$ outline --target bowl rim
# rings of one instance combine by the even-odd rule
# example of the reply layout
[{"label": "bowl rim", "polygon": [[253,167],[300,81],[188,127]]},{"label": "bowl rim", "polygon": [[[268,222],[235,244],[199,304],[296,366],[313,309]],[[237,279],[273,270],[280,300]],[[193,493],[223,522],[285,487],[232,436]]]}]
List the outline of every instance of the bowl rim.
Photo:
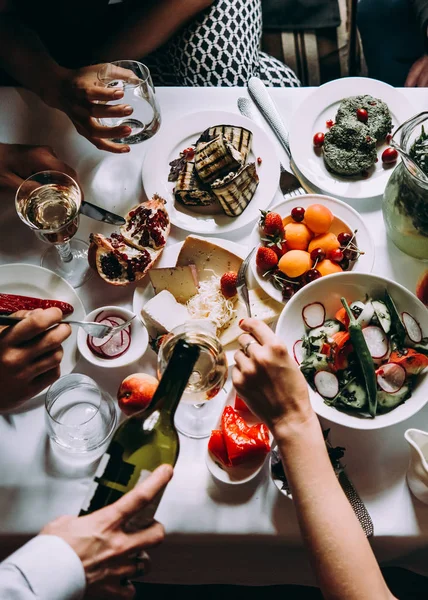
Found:
[{"label": "bowl rim", "polygon": [[[370,431],[382,429],[396,425],[407,420],[419,412],[428,403],[428,393],[424,402],[417,408],[413,408],[412,400],[414,395],[405,402],[412,407],[407,413],[390,422],[384,422],[381,415],[372,419],[360,419],[348,413],[342,413],[332,407],[327,407],[328,411],[328,416],[325,414],[319,414],[312,401],[312,395],[321,396],[308,385],[309,395],[311,400],[311,404],[314,410],[319,417],[341,426],[351,429]],[[373,273],[351,272],[353,271],[334,274],[324,277],[312,282],[313,286],[329,285],[334,286],[335,279],[356,280],[362,280],[362,286],[367,287],[368,279],[383,284],[386,288],[390,287],[400,289],[406,296],[410,297],[411,301],[423,311],[426,311],[426,307],[411,291],[401,284],[395,281]],[[280,314],[274,332],[278,334],[279,329],[283,327],[288,314],[294,307],[299,305],[300,299],[306,291],[306,286],[295,294],[286,304]],[[336,413],[346,414],[347,419],[342,420],[338,420],[333,417]],[[316,287],[310,287],[311,291],[316,302]],[[394,410],[385,414],[394,414]],[[369,422],[370,426],[366,426]]]},{"label": "bowl rim", "polygon": [[[80,327],[77,336],[77,345],[80,355],[89,363],[97,367],[104,368],[119,368],[128,366],[140,360],[147,350],[149,343],[149,336],[146,328],[139,318],[135,318],[133,322],[136,333],[131,340],[131,346],[135,341],[135,336],[140,337],[139,346],[141,350],[135,358],[131,359],[124,359],[129,352],[125,352],[122,356],[108,360],[99,358],[86,349],[86,339],[87,333]],[[97,313],[108,311],[115,311],[127,318],[131,318],[135,313],[131,310],[124,307],[113,305],[107,305],[98,307],[87,313],[84,319],[86,321],[92,321]]]}]

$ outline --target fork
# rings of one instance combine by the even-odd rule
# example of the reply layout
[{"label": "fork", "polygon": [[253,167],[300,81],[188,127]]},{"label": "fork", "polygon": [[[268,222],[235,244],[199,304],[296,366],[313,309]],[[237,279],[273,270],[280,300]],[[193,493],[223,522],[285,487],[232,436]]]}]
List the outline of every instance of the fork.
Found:
[{"label": "fork", "polygon": [[242,263],[238,272],[237,279],[237,291],[239,295],[244,302],[246,306],[247,312],[249,317],[251,317],[251,309],[249,301],[249,297],[248,288],[246,280],[246,275],[251,258],[255,250],[254,247],[247,256]]},{"label": "fork", "polygon": [[[124,323],[114,326],[110,326],[95,322],[91,322],[68,320],[66,320],[59,322],[71,325],[76,325],[81,327],[92,337],[101,339],[105,337],[114,335],[126,328],[132,321],[135,317],[135,314],[133,317]],[[24,319],[11,316],[0,315],[0,325],[7,325],[12,326]]]}]

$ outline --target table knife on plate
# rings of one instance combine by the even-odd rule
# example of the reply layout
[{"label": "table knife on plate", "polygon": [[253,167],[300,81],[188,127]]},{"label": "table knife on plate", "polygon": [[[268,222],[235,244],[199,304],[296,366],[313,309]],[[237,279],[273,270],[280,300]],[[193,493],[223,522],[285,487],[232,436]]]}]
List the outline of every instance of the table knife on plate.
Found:
[{"label": "table knife on plate", "polygon": [[86,201],[82,201],[80,209],[80,213],[86,216],[95,220],[107,223],[113,225],[122,225],[126,222],[124,218],[101,207],[95,205]]}]

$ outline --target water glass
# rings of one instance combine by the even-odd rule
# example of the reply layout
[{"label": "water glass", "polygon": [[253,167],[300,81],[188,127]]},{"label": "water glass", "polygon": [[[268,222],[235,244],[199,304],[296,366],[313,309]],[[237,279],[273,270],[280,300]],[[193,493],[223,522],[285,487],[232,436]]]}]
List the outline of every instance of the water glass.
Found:
[{"label": "water glass", "polygon": [[112,398],[98,387],[94,380],[84,374],[71,374],[62,377],[52,384],[48,390],[45,403],[46,410],[45,415],[48,434],[54,446],[70,454],[84,458],[94,460],[104,453],[117,424],[117,411]]},{"label": "water glass", "polygon": [[119,100],[107,104],[127,104],[134,110],[130,116],[106,118],[98,120],[102,125],[110,127],[121,126],[127,126],[131,128],[131,132],[128,136],[121,138],[116,138],[111,141],[118,143],[137,144],[152,137],[158,131],[161,122],[160,109],[156,97],[149,69],[140,62],[128,60],[122,60],[102,65],[98,73],[98,78],[101,83],[108,88],[114,88],[124,92],[124,96]]}]

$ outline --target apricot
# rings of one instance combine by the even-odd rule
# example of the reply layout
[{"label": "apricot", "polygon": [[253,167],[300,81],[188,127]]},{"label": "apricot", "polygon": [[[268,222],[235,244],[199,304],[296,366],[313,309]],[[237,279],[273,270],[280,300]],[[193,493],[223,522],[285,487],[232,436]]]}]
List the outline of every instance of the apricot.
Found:
[{"label": "apricot", "polygon": [[309,253],[316,248],[320,248],[324,250],[326,254],[340,247],[340,244],[337,238],[337,236],[330,232],[315,236],[309,244],[308,251]]},{"label": "apricot", "polygon": [[307,250],[309,244],[313,236],[312,232],[308,228],[305,224],[301,223],[289,222],[285,227],[285,238],[287,243],[287,247],[291,250]]},{"label": "apricot", "polygon": [[142,373],[134,373],[125,378],[120,385],[117,395],[118,403],[121,410],[128,416],[145,408],[149,405],[158,386],[158,380],[154,377],[148,374]]},{"label": "apricot", "polygon": [[333,221],[334,217],[333,213],[325,206],[321,204],[314,204],[305,209],[305,222],[307,226],[310,230],[316,234],[320,234],[328,232],[331,225]]},{"label": "apricot", "polygon": [[320,272],[322,276],[324,276],[336,273],[342,272],[344,270],[338,264],[328,259],[325,259],[317,264],[316,269]]},{"label": "apricot", "polygon": [[282,256],[278,263],[279,270],[289,277],[294,278],[299,277],[312,267],[312,261],[308,252],[301,250],[291,250]]}]

